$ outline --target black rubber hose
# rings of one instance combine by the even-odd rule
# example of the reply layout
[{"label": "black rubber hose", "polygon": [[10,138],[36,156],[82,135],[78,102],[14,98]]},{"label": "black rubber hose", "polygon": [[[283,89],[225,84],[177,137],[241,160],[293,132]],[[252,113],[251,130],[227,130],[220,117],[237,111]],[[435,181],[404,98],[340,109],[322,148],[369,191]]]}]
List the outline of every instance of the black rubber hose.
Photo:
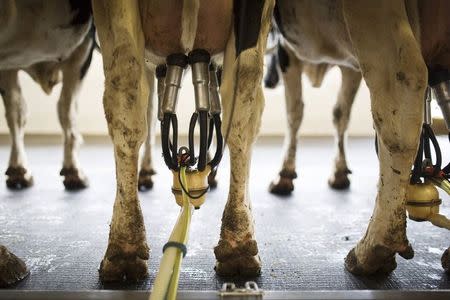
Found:
[{"label": "black rubber hose", "polygon": [[208,112],[206,111],[201,111],[199,112],[200,134],[200,139],[199,154],[197,168],[199,171],[203,171],[205,169],[207,161],[207,154],[208,146],[207,148],[208,140]]},{"label": "black rubber hose", "polygon": [[224,144],[221,128],[221,123],[220,114],[216,114],[214,115],[213,116],[214,124],[216,135],[216,151],[215,155],[209,164],[213,170],[218,164],[219,164],[222,158],[224,149],[223,143]]},{"label": "black rubber hose", "polygon": [[431,141],[432,142],[436,157],[436,163],[434,166],[434,170],[433,175],[437,175],[441,170],[442,162],[442,156],[439,144],[433,131],[430,125],[428,124],[424,124],[424,128],[426,129],[428,137]]},{"label": "black rubber hose", "polygon": [[210,145],[211,147],[214,131],[214,120],[212,116],[209,120],[208,137],[208,141],[207,148],[209,151]]},{"label": "black rubber hose", "polygon": [[[174,164],[174,160],[171,154],[169,137],[170,131],[170,126],[172,122],[172,115],[169,113],[165,113],[163,117],[163,121],[161,123],[161,141],[163,156],[165,162],[169,169],[176,170],[178,166]],[[177,145],[172,145],[172,154],[173,152],[174,146],[176,146]]]},{"label": "black rubber hose", "polygon": [[423,151],[423,132],[422,132],[420,137],[419,144],[419,149],[418,149],[414,164],[414,169],[413,167],[412,175],[410,181],[411,184],[416,184],[421,182],[420,178],[422,175],[422,171]]},{"label": "black rubber hose", "polygon": [[195,152],[195,145],[194,138],[195,128],[198,117],[198,113],[196,111],[192,116],[190,121],[188,138],[189,148],[189,165],[192,166],[196,163]]},{"label": "black rubber hose", "polygon": [[175,165],[175,170],[179,170],[178,161],[178,122],[176,114],[172,114],[171,118],[172,128],[172,133],[173,131],[172,138],[172,160],[174,167]]},{"label": "black rubber hose", "polygon": [[[450,162],[442,169],[445,174],[446,174],[450,173]],[[450,132],[448,135],[449,143],[450,141]]]}]

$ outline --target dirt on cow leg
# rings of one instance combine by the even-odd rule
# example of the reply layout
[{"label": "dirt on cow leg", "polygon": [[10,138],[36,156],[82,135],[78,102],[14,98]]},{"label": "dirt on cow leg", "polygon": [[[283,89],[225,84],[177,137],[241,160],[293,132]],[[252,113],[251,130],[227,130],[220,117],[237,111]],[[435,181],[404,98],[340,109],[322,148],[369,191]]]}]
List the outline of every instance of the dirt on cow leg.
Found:
[{"label": "dirt on cow leg", "polygon": [[[241,70],[246,76],[239,77],[236,83],[230,73],[228,55],[225,60],[222,95],[222,99],[230,99],[234,84],[238,85],[238,92],[233,123],[231,124],[228,143],[230,156],[230,185],[228,199],[223,213],[220,240],[214,250],[217,261],[215,268],[217,274],[223,276],[241,275],[248,277],[258,276],[260,274],[261,266],[254,230],[254,225],[248,188],[249,173],[252,147],[259,129],[261,116],[264,100],[261,85],[256,86],[256,91],[247,88],[262,79],[262,71],[256,67],[262,64],[262,54],[248,49],[242,59]],[[228,101],[224,106],[223,128],[227,128],[231,108]]]},{"label": "dirt on cow leg", "polygon": [[146,68],[144,60],[144,40],[137,1],[94,1],[92,4],[96,26],[101,45],[106,45],[102,50],[103,62],[105,74],[105,88],[103,98],[104,109],[110,135],[113,142],[116,167],[116,194],[110,228],[108,247],[99,269],[100,279],[104,281],[140,280],[147,276],[147,261],[149,257],[149,248],[146,241],[146,232],[138,195],[138,166],[139,150],[147,135],[148,84],[145,72]]},{"label": "dirt on cow leg", "polygon": [[4,288],[12,285],[22,280],[28,276],[29,272],[24,262],[19,258],[12,253],[8,251],[7,247],[0,245],[0,288]]}]

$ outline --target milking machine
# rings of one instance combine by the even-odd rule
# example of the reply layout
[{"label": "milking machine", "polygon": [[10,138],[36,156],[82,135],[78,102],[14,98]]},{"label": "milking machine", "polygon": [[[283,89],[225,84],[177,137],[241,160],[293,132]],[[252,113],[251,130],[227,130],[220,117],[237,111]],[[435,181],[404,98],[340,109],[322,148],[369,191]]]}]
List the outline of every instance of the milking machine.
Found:
[{"label": "milking machine", "polygon": [[431,99],[433,93],[442,111],[447,128],[450,133],[450,81],[444,81],[430,87],[427,89],[425,97],[424,118],[417,156],[416,157],[411,175],[410,184],[407,191],[406,203],[409,219],[416,221],[430,221],[433,225],[450,230],[450,221],[446,216],[439,214],[439,207],[442,202],[436,187],[440,188],[450,195],[450,163],[442,168],[442,156],[439,144],[431,126],[432,121],[431,114]]},{"label": "milking machine", "polygon": [[[216,73],[216,66],[211,62],[210,55],[205,49],[195,49],[187,56],[183,54],[173,54],[168,56],[165,65],[158,66],[156,70],[156,76],[158,80],[158,118],[161,122],[161,139],[164,161],[173,174],[173,183],[172,190],[177,204],[181,206],[180,214],[168,242],[164,246],[159,272],[155,280],[150,299],[176,299],[181,262],[186,254],[189,229],[193,209],[199,209],[205,201],[205,196],[209,189],[207,178],[210,172],[218,166],[223,154],[223,138],[221,132],[221,106]],[[195,111],[190,119],[188,139],[188,146],[178,147],[178,121],[176,111],[183,74],[188,66],[191,66],[195,97]],[[212,159],[208,161],[208,151],[212,144],[215,135],[216,141],[216,149]],[[195,133],[197,125],[199,133],[198,142],[196,143]]]}]

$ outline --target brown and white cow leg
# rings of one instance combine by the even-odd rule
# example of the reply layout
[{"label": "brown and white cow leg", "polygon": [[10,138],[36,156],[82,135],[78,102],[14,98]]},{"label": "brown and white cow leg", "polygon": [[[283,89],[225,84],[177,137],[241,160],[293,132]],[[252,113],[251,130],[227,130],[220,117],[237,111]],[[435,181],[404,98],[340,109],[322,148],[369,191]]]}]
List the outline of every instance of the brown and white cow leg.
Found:
[{"label": "brown and white cow leg", "polygon": [[0,90],[3,97],[6,118],[9,129],[12,142],[8,169],[5,174],[7,175],[6,184],[8,188],[17,189],[27,188],[33,184],[33,178],[31,174],[27,169],[27,162],[24,145],[24,129],[28,113],[26,103],[22,95],[18,80],[18,71],[16,70],[0,71]]},{"label": "brown and white cow leg", "polygon": [[287,132],[284,143],[284,157],[281,169],[276,179],[274,179],[270,185],[269,192],[280,195],[289,195],[294,189],[293,180],[297,177],[296,168],[296,159],[298,131],[302,121],[304,105],[302,95],[302,81],[301,76],[303,67],[302,63],[288,47],[284,47],[279,49],[280,56],[279,60],[285,87],[286,111],[287,117]]},{"label": "brown and white cow leg", "polygon": [[[259,129],[261,115],[264,103],[262,90],[259,86],[257,91],[249,91],[246,87],[252,86],[252,82],[257,82],[261,80],[257,64],[258,56],[249,57],[248,62],[244,62],[245,53],[241,53],[241,72],[246,72],[247,78],[239,78],[237,84],[239,93],[236,103],[228,140],[231,173],[228,200],[223,213],[220,240],[214,250],[217,261],[215,270],[218,274],[223,276],[239,274],[244,275],[258,275],[260,271],[260,260],[254,230],[254,223],[249,196],[248,185],[251,155],[252,147]],[[226,130],[231,108],[224,103],[223,129]],[[224,102],[231,99],[228,93],[223,93]],[[225,74],[224,85],[227,79]]]},{"label": "brown and white cow leg", "polygon": [[153,155],[153,149],[155,142],[155,135],[156,115],[154,112],[154,99],[153,99],[155,92],[154,84],[155,80],[155,76],[153,72],[147,68],[147,77],[149,89],[148,106],[147,110],[148,132],[147,137],[144,144],[144,152],[142,157],[138,180],[138,187],[140,191],[152,189],[153,183],[152,176],[156,174],[156,173],[153,167],[153,163],[152,159]]},{"label": "brown and white cow leg", "polygon": [[[366,232],[355,248],[351,250],[346,259],[346,266],[349,271],[356,274],[370,274],[378,272],[388,273],[396,268],[395,256],[396,252],[408,260],[415,255],[406,235],[406,214],[405,207],[406,189],[409,183],[411,167],[417,150],[423,115],[423,99],[427,82],[427,69],[421,55],[420,48],[410,28],[403,2],[385,1],[374,3],[367,1],[362,2],[354,1],[344,2],[344,14],[355,51],[364,77],[371,93],[372,112],[375,126],[379,139],[380,174],[376,204]],[[368,39],[365,29],[378,26]]]},{"label": "brown and white cow leg", "polygon": [[123,1],[95,0],[93,4],[94,18],[102,49],[105,77],[104,106],[110,135],[113,141],[116,167],[117,190],[110,230],[108,248],[99,270],[102,281],[135,280],[147,277],[147,261],[149,257],[149,248],[146,241],[145,227],[138,197],[138,159],[140,146],[146,138],[147,128],[148,83],[146,79],[144,57],[144,40],[140,18],[138,1]]},{"label": "brown and white cow leg", "polygon": [[347,164],[345,152],[346,136],[346,131],[348,126],[352,105],[361,81],[361,73],[346,67],[341,67],[342,81],[336,104],[333,109],[333,123],[336,130],[335,143],[337,151],[334,163],[334,170],[328,181],[331,188],[338,189],[345,189],[350,186],[350,182],[348,176],[351,172],[348,167]]},{"label": "brown and white cow leg", "polygon": [[80,168],[77,156],[78,148],[82,141],[82,138],[76,126],[76,118],[77,106],[76,97],[81,84],[81,81],[84,74],[81,74],[83,66],[88,58],[92,45],[92,38],[86,37],[83,43],[78,47],[67,61],[62,65],[63,81],[61,93],[57,106],[59,121],[63,132],[64,148],[63,166],[59,174],[64,177],[63,184],[67,190],[76,190],[88,187],[88,180]]},{"label": "brown and white cow leg", "polygon": [[18,282],[28,276],[29,272],[25,264],[22,260],[12,253],[8,251],[7,247],[0,245],[0,288],[4,288],[12,285]]},{"label": "brown and white cow leg", "polygon": [[[228,42],[224,60],[223,78],[221,89],[223,104],[223,122],[222,129],[229,146],[230,160],[230,183],[228,199],[223,213],[220,240],[214,250],[217,261],[215,269],[217,274],[225,276],[238,274],[246,276],[255,276],[260,274],[261,266],[257,244],[255,238],[254,225],[249,194],[249,176],[252,147],[259,130],[264,103],[264,98],[261,84],[263,72],[263,59],[274,1],[266,1],[264,5],[259,36],[255,47],[242,51],[236,59],[234,32]],[[233,108],[233,100],[234,90],[236,98],[235,106]]]}]

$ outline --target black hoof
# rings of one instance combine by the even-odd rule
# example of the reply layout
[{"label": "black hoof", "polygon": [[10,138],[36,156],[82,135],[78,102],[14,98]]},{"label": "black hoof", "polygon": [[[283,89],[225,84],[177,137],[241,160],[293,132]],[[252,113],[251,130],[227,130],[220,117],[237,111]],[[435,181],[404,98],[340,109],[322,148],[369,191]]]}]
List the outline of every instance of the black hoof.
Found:
[{"label": "black hoof", "polygon": [[28,276],[29,272],[24,262],[12,253],[7,250],[6,247],[0,245],[0,288],[4,288],[12,285],[22,280]]},{"label": "black hoof", "polygon": [[328,183],[331,188],[337,190],[344,190],[349,188],[350,186],[350,182],[347,176],[344,176],[340,177],[334,177],[334,178],[329,180]]},{"label": "black hoof", "polygon": [[19,190],[27,188],[32,186],[34,183],[33,177],[28,172],[25,168],[21,167],[9,167],[5,173],[6,176],[7,174],[6,184],[7,188],[14,190]]},{"label": "black hoof", "polygon": [[156,174],[156,173],[153,169],[149,170],[142,169],[141,171],[140,169],[138,180],[138,190],[141,191],[147,191],[152,189],[154,184],[152,178],[152,176]]},{"label": "black hoof", "polygon": [[60,175],[65,177],[64,178],[63,183],[65,187],[66,190],[71,191],[76,191],[87,188],[89,186],[89,182],[87,178],[78,169],[74,168],[64,168],[60,171]]}]

